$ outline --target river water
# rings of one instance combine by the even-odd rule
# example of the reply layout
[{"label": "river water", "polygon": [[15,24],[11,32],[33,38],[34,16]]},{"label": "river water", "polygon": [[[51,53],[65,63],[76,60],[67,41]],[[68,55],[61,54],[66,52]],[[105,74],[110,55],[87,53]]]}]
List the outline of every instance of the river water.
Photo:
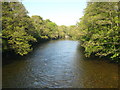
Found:
[{"label": "river water", "polygon": [[35,48],[33,52],[27,56],[26,56],[22,58],[18,58],[13,62],[3,66],[3,74],[2,72],[3,78],[2,76],[3,81],[2,84],[3,88],[117,88],[118,86],[118,65],[116,64],[110,63],[105,60],[101,60],[96,58],[86,58],[83,56],[83,52],[80,48],[80,44],[78,41],[62,40],[59,40],[55,41],[49,41],[39,45],[39,46]]}]

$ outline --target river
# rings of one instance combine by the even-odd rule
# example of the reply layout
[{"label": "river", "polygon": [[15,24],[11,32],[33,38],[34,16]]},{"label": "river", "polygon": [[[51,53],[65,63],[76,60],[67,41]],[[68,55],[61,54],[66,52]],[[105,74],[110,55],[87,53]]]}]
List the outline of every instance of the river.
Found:
[{"label": "river", "polygon": [[11,63],[4,65],[2,69],[3,80],[2,84],[3,88],[117,88],[118,86],[118,65],[113,63],[109,63],[109,62],[105,60],[101,60],[97,58],[89,58],[89,59],[84,57],[83,52],[80,48],[80,44],[78,41],[64,40],[52,40],[54,41],[43,42],[45,43],[41,44],[35,48],[33,52],[26,56],[22,58],[18,58]]}]

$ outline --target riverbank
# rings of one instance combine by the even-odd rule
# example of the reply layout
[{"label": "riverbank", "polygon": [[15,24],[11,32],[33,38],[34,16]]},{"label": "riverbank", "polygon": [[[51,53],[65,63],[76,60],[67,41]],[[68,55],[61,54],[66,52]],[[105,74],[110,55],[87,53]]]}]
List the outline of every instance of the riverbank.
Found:
[{"label": "riverbank", "polygon": [[3,52],[2,53],[2,65],[4,65],[14,62],[16,60],[18,59],[16,58],[21,58],[21,59],[25,57],[31,55],[29,54],[33,53],[34,49],[37,49],[35,48],[41,45],[41,44],[47,42],[51,40],[48,40],[44,39],[46,40],[42,39],[44,40],[40,39],[37,43],[33,42],[35,43],[32,43],[32,46],[33,50],[26,55],[22,56],[18,54],[17,54],[13,51],[11,50]]},{"label": "riverbank", "polygon": [[[38,49],[36,48],[43,44],[52,41],[50,40],[40,40],[36,43],[32,43],[32,46],[33,50],[29,53],[27,55],[21,56],[17,54],[13,51],[10,51],[2,53],[2,65],[4,65],[14,62],[16,60],[18,59],[16,58],[21,58],[21,59],[30,55],[34,52],[34,50]],[[89,57],[85,57],[84,53],[85,55],[84,50],[84,46],[83,48],[80,44],[78,47],[80,51],[83,51],[82,55],[84,56],[82,57],[88,60],[91,59],[95,59],[96,58],[98,60],[107,61],[109,63],[119,64],[119,62],[115,62],[115,60],[113,60],[107,57],[101,57],[101,58],[96,56],[93,54]],[[64,41],[64,39],[60,39],[58,40],[51,40],[54,41]],[[72,40],[65,39],[69,41],[75,41],[71,39]],[[74,40],[81,43],[83,43],[77,40]]]}]

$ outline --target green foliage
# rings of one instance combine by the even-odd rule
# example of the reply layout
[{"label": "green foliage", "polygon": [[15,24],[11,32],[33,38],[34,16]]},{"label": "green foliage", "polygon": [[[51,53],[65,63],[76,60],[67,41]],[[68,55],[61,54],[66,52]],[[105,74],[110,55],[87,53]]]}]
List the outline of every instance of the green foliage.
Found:
[{"label": "green foliage", "polygon": [[2,47],[3,52],[12,50],[18,54],[24,56],[22,55],[28,54],[31,50],[32,52],[32,43],[33,45],[35,41],[36,42],[42,39],[45,40],[54,39],[58,39],[59,37],[60,31],[59,33],[58,26],[56,24],[48,19],[47,20],[43,20],[42,17],[35,15],[31,17],[28,16],[25,8],[22,3],[18,2],[2,2],[2,19],[1,18],[0,20],[2,20]]},{"label": "green foliage", "polygon": [[13,33],[8,41],[8,42],[12,49],[14,49],[16,52],[17,53],[21,55],[22,55],[26,54],[32,50],[30,47],[32,46],[29,44],[29,41],[36,41],[36,39],[32,37],[32,36],[27,34],[24,29],[25,28],[16,27],[14,28],[18,31],[16,31]]},{"label": "green foliage", "polygon": [[116,59],[120,58],[120,47],[119,40],[120,42],[120,37],[119,32],[120,34],[119,26],[120,20],[118,20],[118,16],[120,13],[120,11],[118,9],[118,3],[116,2],[91,2],[93,3],[88,3],[87,7],[84,12],[85,12],[84,16],[82,17],[80,22],[78,24],[80,32],[81,30],[81,35],[80,40],[84,41],[83,42],[82,46],[85,48],[86,56],[90,56],[92,54],[96,54],[94,55],[99,56],[101,57],[106,56],[111,58],[115,60]]},{"label": "green foliage", "polygon": [[45,35],[43,35],[44,27],[45,27],[44,22],[42,18],[42,17],[35,15],[36,16],[32,16],[31,19],[33,26],[35,27],[34,32],[34,38],[35,36],[38,40],[39,39],[43,36]]},{"label": "green foliage", "polygon": [[46,37],[47,35],[49,39],[57,39],[58,37],[58,26],[53,22],[48,19],[44,21],[45,24],[45,28],[43,33],[45,33]]},{"label": "green foliage", "polygon": [[68,33],[67,34],[68,27],[64,25],[60,25],[62,26],[58,26],[58,28],[59,38],[64,39],[65,39],[65,37]]},{"label": "green foliage", "polygon": [[23,3],[17,2],[2,2],[2,37],[3,43],[2,41],[3,51],[10,50],[14,50],[17,54],[24,55],[31,51],[31,45],[28,43],[31,41],[36,41],[36,40],[31,34],[30,19],[27,15],[27,11],[26,10],[22,4]]},{"label": "green foliage", "polygon": [[68,27],[68,32],[67,32],[70,38],[70,39],[75,40],[79,40],[80,38],[80,34],[81,34],[79,30],[77,25],[72,25]]},{"label": "green foliage", "polygon": [[35,15],[36,16],[32,16],[31,19],[33,24],[35,28],[35,30],[34,30],[36,34],[33,35],[38,39],[57,39],[58,37],[58,26],[53,22],[48,19],[47,20],[43,20],[42,17]]}]

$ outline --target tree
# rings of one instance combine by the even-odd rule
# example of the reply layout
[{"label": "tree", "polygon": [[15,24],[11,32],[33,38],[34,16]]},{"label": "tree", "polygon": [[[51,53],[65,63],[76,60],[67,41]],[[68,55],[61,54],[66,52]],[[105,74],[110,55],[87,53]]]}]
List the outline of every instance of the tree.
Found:
[{"label": "tree", "polygon": [[31,47],[32,46],[28,43],[31,41],[33,42],[37,40],[30,34],[31,30],[30,26],[29,28],[30,23],[29,18],[27,15],[27,12],[22,3],[18,2],[2,2],[2,34],[3,46],[2,44],[3,48],[3,52],[5,50],[14,50],[17,54],[21,55],[25,55],[26,54],[32,50]]},{"label": "tree", "polygon": [[58,34],[59,38],[65,39],[66,34],[67,36],[68,27],[64,25],[60,25],[62,26],[58,26]]},{"label": "tree", "polygon": [[[34,31],[35,31],[34,36],[38,39],[40,39],[44,37],[45,35],[44,31],[45,29],[44,19],[43,21],[42,17],[35,15],[31,17],[32,22],[35,28]],[[47,38],[46,37],[46,39],[47,39]]]},{"label": "tree", "polygon": [[72,25],[68,27],[68,32],[67,32],[69,36],[72,40],[79,40],[80,38],[80,34],[81,34],[78,28],[78,25]]},{"label": "tree", "polygon": [[110,3],[104,2],[91,2],[89,3],[88,3],[87,7],[84,12],[85,12],[84,16],[81,19],[80,24],[79,22],[79,26],[81,33],[81,39],[83,42],[82,46],[85,48],[86,56],[90,56],[92,54],[96,54],[94,55],[99,56],[101,57],[105,56],[109,57],[113,59],[117,59],[120,58],[120,49],[119,45],[120,38],[119,34],[120,30],[118,28],[119,26],[118,13],[119,15],[118,4],[117,2],[108,2]]},{"label": "tree", "polygon": [[57,24],[56,24],[48,19],[47,19],[44,21],[45,25],[44,33],[46,33],[46,37],[47,35],[49,39],[57,39],[58,37],[58,28]]},{"label": "tree", "polygon": [[79,26],[81,33],[81,39],[83,42],[82,46],[85,48],[86,56],[90,56],[91,54],[95,54],[97,56],[101,56],[99,57],[106,56],[107,56],[113,59],[119,58],[120,56],[120,49],[119,44],[120,38],[119,34],[120,30],[117,28],[119,27],[118,24],[119,23],[118,16],[118,3],[112,2],[107,3],[107,2],[92,2],[88,3],[86,10],[85,8],[85,13],[83,17],[82,16],[81,20],[79,24]]}]

